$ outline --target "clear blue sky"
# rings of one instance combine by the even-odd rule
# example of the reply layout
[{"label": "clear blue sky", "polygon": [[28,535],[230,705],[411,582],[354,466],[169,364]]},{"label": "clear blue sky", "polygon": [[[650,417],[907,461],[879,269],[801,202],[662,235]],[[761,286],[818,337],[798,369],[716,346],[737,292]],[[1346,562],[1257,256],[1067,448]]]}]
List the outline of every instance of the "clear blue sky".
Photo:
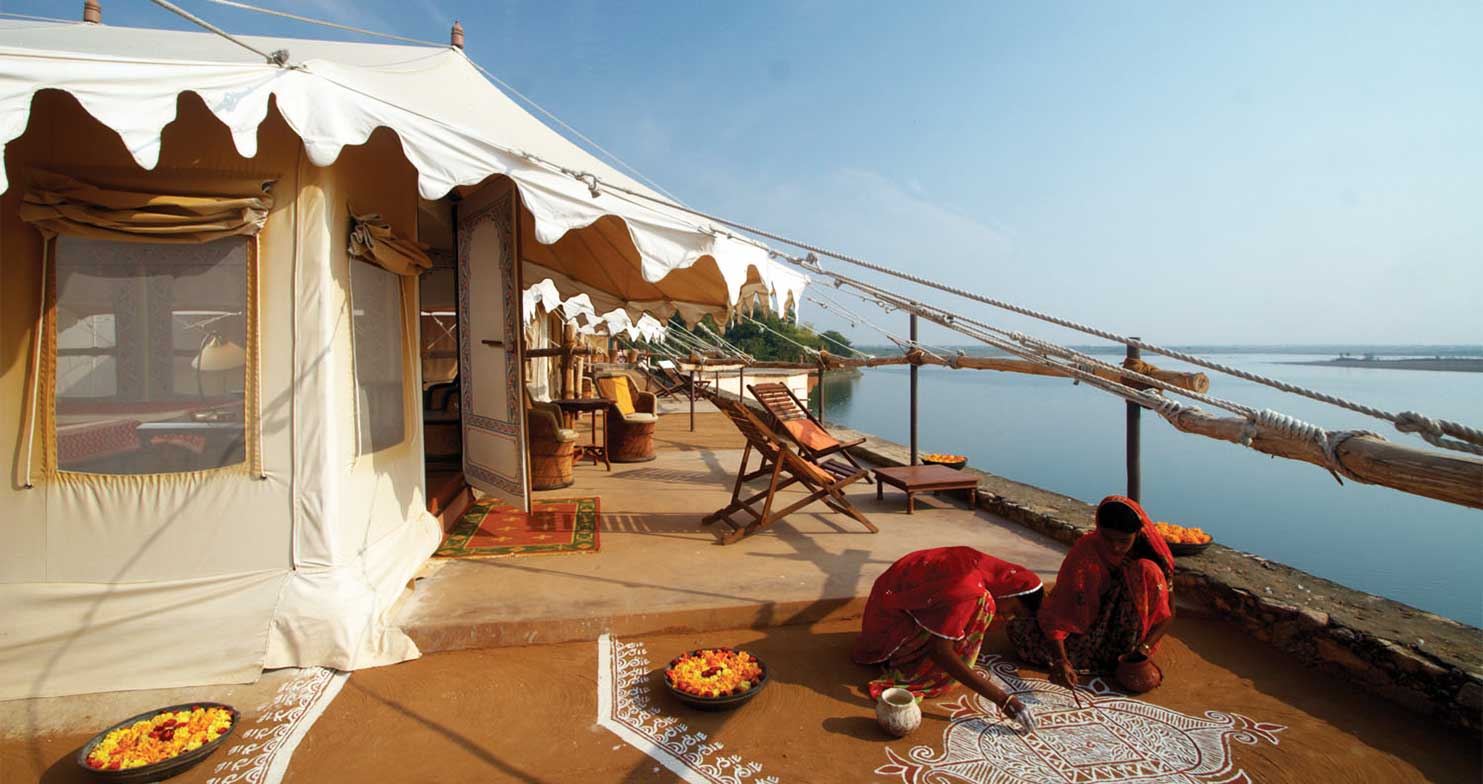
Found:
[{"label": "clear blue sky", "polygon": [[[1483,3],[1100,3],[1054,4],[463,2],[452,0],[257,0],[259,5],[441,41],[455,17],[467,28],[469,54],[692,204],[1010,300],[1167,343],[1483,343]],[[177,2],[235,32],[345,38],[331,31],[189,0]],[[180,28],[184,23],[143,0],[104,0],[107,23]],[[73,17],[82,0],[0,0],[0,10]],[[842,327],[840,320],[806,305],[803,318],[822,327]],[[984,308],[967,308],[1011,327],[1027,325]],[[868,329],[845,329],[853,338],[880,342]]]}]

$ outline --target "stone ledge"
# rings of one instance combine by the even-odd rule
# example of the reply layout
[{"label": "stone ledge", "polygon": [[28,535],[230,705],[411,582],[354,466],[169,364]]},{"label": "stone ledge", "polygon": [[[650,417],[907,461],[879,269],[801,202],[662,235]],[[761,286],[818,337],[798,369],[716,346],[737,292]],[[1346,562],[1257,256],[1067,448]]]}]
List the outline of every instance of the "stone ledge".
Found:
[{"label": "stone ledge", "polygon": [[[1182,599],[1230,621],[1308,665],[1333,670],[1384,697],[1417,712],[1483,734],[1483,630],[1384,598],[1355,590],[1274,561],[1215,544],[1198,556],[1178,560],[1175,586]],[[963,469],[980,477],[979,507],[1068,544],[1092,528],[1094,507],[1079,500],[970,468]],[[868,439],[850,452],[876,465],[903,465],[909,462],[908,447],[834,424],[830,431],[841,440]]]}]

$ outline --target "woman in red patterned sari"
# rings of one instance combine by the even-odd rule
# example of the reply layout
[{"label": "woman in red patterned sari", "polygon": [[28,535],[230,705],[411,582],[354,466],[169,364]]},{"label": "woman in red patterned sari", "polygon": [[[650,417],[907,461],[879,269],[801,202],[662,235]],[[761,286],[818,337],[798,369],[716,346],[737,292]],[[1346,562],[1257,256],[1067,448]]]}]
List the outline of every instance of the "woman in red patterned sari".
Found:
[{"label": "woman in red patterned sari", "polygon": [[1069,686],[1077,684],[1077,673],[1112,672],[1123,657],[1135,654],[1150,656],[1166,632],[1173,615],[1171,591],[1174,563],[1170,550],[1138,503],[1123,496],[1108,496],[1096,509],[1096,529],[1076,542],[1061,565],[1056,583],[1037,617],[1020,618],[1009,625],[1008,634],[1022,660],[1047,666]]},{"label": "woman in red patterned sari", "polygon": [[1042,590],[1041,580],[1030,569],[986,555],[970,547],[948,547],[913,552],[899,559],[875,581],[865,609],[861,633],[854,646],[853,659],[860,664],[881,664],[884,675],[868,684],[873,699],[890,687],[908,688],[918,698],[938,696],[960,682],[1001,707],[1006,714],[1028,724],[1029,716],[1023,704],[973,669],[987,628],[996,611],[1009,611],[1038,604]]}]

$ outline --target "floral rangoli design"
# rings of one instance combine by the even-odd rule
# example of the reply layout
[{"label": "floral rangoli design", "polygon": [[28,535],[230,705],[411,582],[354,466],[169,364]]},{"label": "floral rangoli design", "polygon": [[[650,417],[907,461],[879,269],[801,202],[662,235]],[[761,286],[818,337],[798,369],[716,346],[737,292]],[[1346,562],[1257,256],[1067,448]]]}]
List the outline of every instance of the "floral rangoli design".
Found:
[{"label": "floral rangoli design", "polygon": [[1075,692],[1047,681],[1021,678],[1015,666],[996,655],[984,655],[977,663],[1034,710],[1038,730],[1026,735],[994,705],[976,694],[961,695],[953,702],[940,704],[951,712],[951,723],[944,733],[941,752],[929,746],[912,747],[904,757],[887,747],[888,762],[874,772],[906,784],[1099,784],[1103,782],[1139,782],[1143,784],[1231,784],[1250,781],[1231,761],[1231,741],[1251,746],[1263,741],[1276,745],[1283,725],[1257,722],[1239,714],[1209,711],[1199,718],[1131,698],[1095,678]]},{"label": "floral rangoli design", "polygon": [[624,643],[605,634],[599,638],[598,675],[598,723],[655,760],[688,784],[778,784],[775,776],[761,776],[762,765],[733,753],[723,753],[723,744],[672,716],[665,715],[655,702],[654,695],[657,683],[652,676],[647,650],[643,643]]}]

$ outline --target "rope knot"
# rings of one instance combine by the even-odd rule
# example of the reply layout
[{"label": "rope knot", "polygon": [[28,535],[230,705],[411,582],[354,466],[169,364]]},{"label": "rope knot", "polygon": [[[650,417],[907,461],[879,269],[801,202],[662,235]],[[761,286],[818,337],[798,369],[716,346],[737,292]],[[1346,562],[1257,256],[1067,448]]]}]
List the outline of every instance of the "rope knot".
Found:
[{"label": "rope knot", "polygon": [[1401,432],[1421,434],[1424,438],[1428,436],[1439,438],[1445,433],[1437,420],[1419,413],[1411,411],[1406,411],[1398,414],[1395,420],[1395,428]]},{"label": "rope knot", "polygon": [[592,197],[597,198],[601,195],[598,178],[591,173],[581,172],[576,175],[576,178],[586,184]]}]

